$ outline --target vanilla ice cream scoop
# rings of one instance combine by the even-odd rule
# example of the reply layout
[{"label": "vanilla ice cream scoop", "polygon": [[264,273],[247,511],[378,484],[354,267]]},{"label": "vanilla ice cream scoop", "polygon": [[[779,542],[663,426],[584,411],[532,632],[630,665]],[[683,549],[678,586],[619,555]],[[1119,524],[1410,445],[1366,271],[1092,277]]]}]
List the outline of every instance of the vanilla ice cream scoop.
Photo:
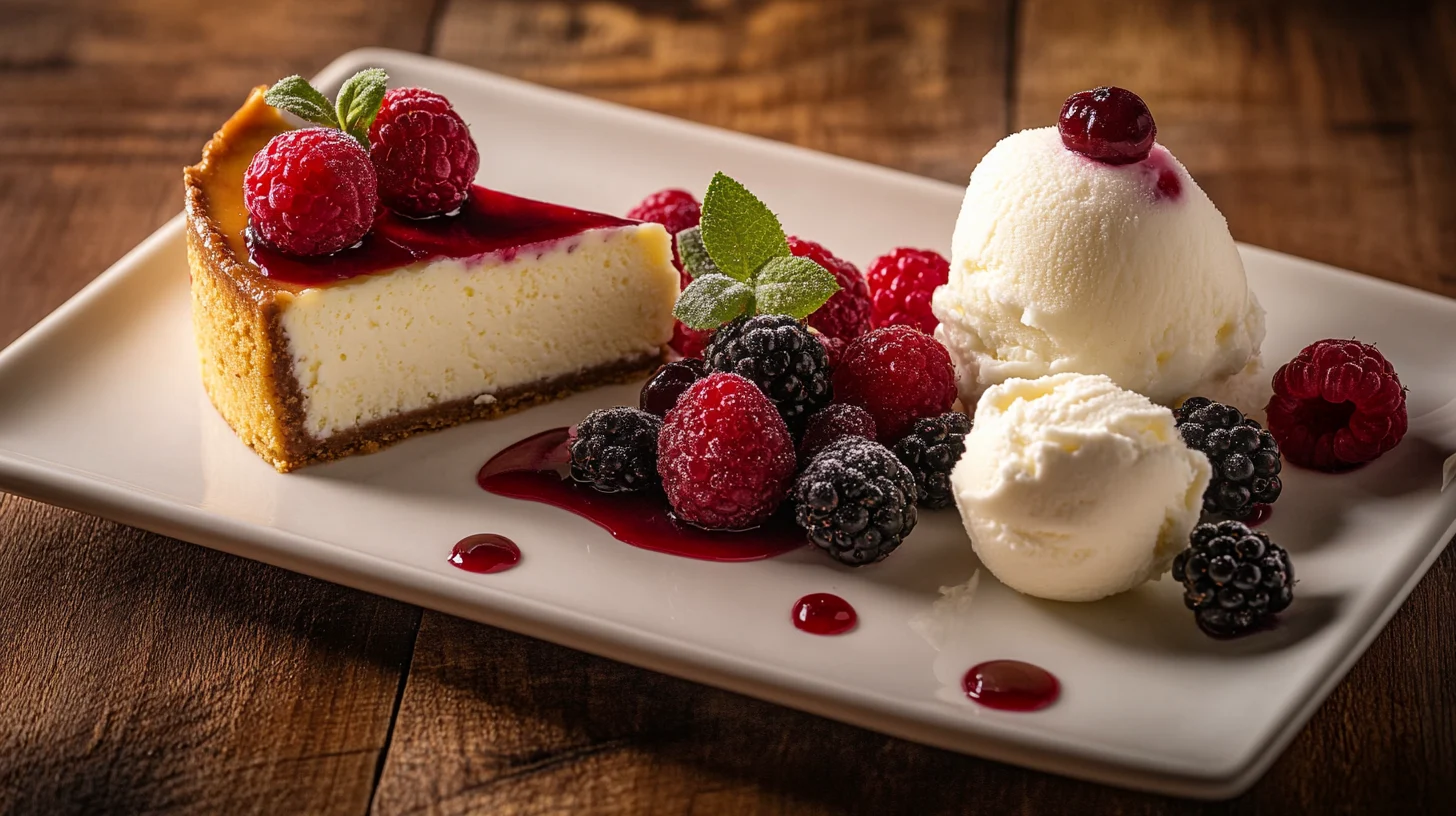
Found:
[{"label": "vanilla ice cream scoop", "polygon": [[1033,380],[1013,379],[988,389],[979,401],[964,453],[952,471],[951,484],[958,509],[981,562],[1003,583],[1024,594],[1061,601],[1092,601],[1127,590],[1165,572],[1198,521],[1211,469],[1205,456],[1183,444],[1171,411],[1119,386],[1104,375],[1060,374]]},{"label": "vanilla ice cream scoop", "polygon": [[1123,387],[1167,405],[1253,366],[1264,335],[1264,313],[1247,284],[1243,265],[1224,218],[1179,162],[1156,143],[1142,160],[1120,165],[1101,162],[1066,148],[1055,127],[1021,131],[1002,140],[981,161],[971,178],[953,237],[950,280],[933,294],[933,311],[941,324],[936,333],[955,361],[961,399],[969,407],[987,387],[1007,380],[1067,372],[1104,374]]}]

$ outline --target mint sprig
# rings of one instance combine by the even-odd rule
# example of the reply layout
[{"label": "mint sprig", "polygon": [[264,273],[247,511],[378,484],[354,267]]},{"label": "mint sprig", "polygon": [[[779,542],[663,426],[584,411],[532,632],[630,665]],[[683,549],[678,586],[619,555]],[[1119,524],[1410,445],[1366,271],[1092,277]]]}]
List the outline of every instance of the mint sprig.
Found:
[{"label": "mint sprig", "polygon": [[271,106],[294,114],[311,123],[341,130],[356,139],[367,149],[369,145],[368,131],[379,111],[387,86],[388,76],[382,69],[370,68],[358,72],[344,83],[335,104],[300,76],[294,75],[280,80],[265,92],[264,99]]},{"label": "mint sprig", "polygon": [[694,280],[680,295],[673,314],[688,327],[702,330],[713,329],[744,314],[785,314],[802,320],[820,307],[841,288],[832,273],[812,260],[793,256],[778,217],[740,183],[720,172],[714,176],[704,197],[700,227],[678,233],[677,243],[681,260]]}]

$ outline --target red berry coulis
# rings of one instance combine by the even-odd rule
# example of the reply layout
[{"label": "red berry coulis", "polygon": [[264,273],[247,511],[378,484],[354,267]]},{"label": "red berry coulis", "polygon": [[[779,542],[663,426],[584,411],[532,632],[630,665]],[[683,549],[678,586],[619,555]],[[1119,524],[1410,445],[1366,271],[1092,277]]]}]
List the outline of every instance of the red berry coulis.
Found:
[{"label": "red berry coulis", "polygon": [[836,595],[825,593],[816,593],[802,597],[796,601],[791,611],[791,618],[796,628],[812,634],[829,636],[842,634],[851,630],[857,625],[857,613],[848,602]]},{"label": "red berry coulis", "polygon": [[497,534],[477,534],[466,537],[455,545],[448,560],[452,565],[469,572],[485,574],[501,572],[512,568],[518,564],[521,558],[520,548],[512,540]]},{"label": "red berry coulis", "polygon": [[1063,144],[1069,149],[1098,161],[1110,164],[1128,164],[1138,162],[1148,157],[1156,136],[1156,125],[1146,103],[1133,92],[1121,88],[1105,86],[1072,94],[1065,102],[1058,119],[1058,128]]},{"label": "red berry coulis", "polygon": [[647,550],[696,559],[725,562],[761,560],[808,546],[803,533],[786,514],[781,513],[759,528],[743,531],[711,531],[678,522],[670,513],[665,499],[659,492],[605,494],[569,479],[568,428],[559,428],[531,436],[499,452],[482,467],[477,476],[478,485],[488,493],[547,504],[581,516],[603,527],[616,539]]},{"label": "red berry coulis", "polygon": [[1046,670],[1032,664],[1013,660],[993,660],[973,666],[963,678],[963,689],[970,699],[993,709],[1022,712],[1036,711],[1052,705],[1060,696],[1060,684],[1056,677]]},{"label": "red berry coulis", "polygon": [[523,252],[542,251],[547,244],[571,238],[589,230],[630,225],[635,221],[528,199],[474,185],[464,204],[454,213],[426,219],[410,219],[386,210],[379,213],[370,232],[356,245],[329,255],[307,258],[293,257],[270,247],[248,232],[248,243],[252,260],[264,276],[299,286],[320,286],[421,261],[445,258],[466,259],[495,253],[508,260]]}]

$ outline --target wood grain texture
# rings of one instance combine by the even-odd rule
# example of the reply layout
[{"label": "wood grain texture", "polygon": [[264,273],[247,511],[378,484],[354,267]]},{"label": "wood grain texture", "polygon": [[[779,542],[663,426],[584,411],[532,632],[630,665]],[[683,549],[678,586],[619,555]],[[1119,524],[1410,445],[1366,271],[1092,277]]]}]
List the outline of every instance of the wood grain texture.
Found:
[{"label": "wood grain texture", "polygon": [[[178,171],[251,86],[292,72],[310,74],[353,46],[384,45],[420,51],[579,92],[958,182],[1008,129],[1050,123],[1067,92],[1101,82],[1127,83],[1150,99],[1167,142],[1227,213],[1236,237],[1453,295],[1456,207],[1456,14],[1451,3],[1169,0],[404,0],[250,4],[250,9],[188,0],[0,0],[0,345],[10,341],[178,210]],[[1230,813],[1443,812],[1456,809],[1456,643],[1439,634],[1456,611],[1456,557],[1449,551],[1265,779],[1239,801],[1203,805],[1123,792],[938,751],[319,582],[66,511],[4,496],[0,513],[0,812],[306,812],[693,813]]]}]

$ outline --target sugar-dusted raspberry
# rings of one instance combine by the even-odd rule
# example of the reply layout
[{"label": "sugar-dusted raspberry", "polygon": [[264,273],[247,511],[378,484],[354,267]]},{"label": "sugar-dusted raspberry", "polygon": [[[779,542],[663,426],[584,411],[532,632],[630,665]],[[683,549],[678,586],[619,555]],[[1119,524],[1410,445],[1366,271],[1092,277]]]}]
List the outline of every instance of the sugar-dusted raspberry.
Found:
[{"label": "sugar-dusted raspberry", "polygon": [[902,247],[876,259],[870,266],[866,274],[872,305],[872,323],[876,328],[892,325],[908,325],[928,334],[933,332],[939,322],[931,312],[931,297],[935,289],[948,282],[949,262],[937,252]]},{"label": "sugar-dusted raspberry", "polygon": [[1405,391],[1394,368],[1375,347],[1353,340],[1324,339],[1309,346],[1277,371],[1273,380],[1274,395],[1267,407],[1268,426],[1286,460],[1297,465],[1327,471],[1345,470],[1373,460],[1395,447],[1407,432],[1408,422]]},{"label": "sugar-dusted raspberry", "polygon": [[667,416],[659,436],[658,467],[669,502],[680,519],[698,526],[715,529],[742,529],[761,524],[773,514],[788,493],[795,472],[796,460],[793,441],[779,412],[752,381],[735,374],[714,373],[690,386]]},{"label": "sugar-dusted raspberry", "polygon": [[251,160],[244,174],[244,201],[253,231],[270,246],[293,255],[310,256],[336,252],[358,242],[370,231],[378,204],[377,179],[368,154],[356,140],[334,128],[307,128],[289,131],[272,138]]},{"label": "sugar-dusted raspberry", "polygon": [[701,217],[701,205],[691,193],[680,189],[664,189],[648,196],[626,214],[627,218],[661,224],[674,236],[679,232],[699,224]]},{"label": "sugar-dusted raspberry", "polygon": [[932,337],[908,326],[891,326],[874,330],[851,343],[845,350],[833,374],[834,400],[864,407],[874,416],[881,441],[890,445],[906,433],[917,419],[939,415],[949,411],[956,398],[954,367],[946,349]]},{"label": "sugar-dusted raspberry", "polygon": [[[648,196],[626,214],[628,218],[662,224],[673,237],[682,231],[698,225],[701,219],[701,205],[691,193],[680,189],[664,189]],[[673,336],[668,345],[684,357],[693,358],[700,357],[712,333],[707,331],[690,328],[680,321],[675,321]],[[674,264],[680,275],[680,289],[685,289],[693,280],[682,264],[675,241],[672,248]]]},{"label": "sugar-dusted raspberry", "polygon": [[424,88],[394,88],[385,94],[380,110],[369,130],[370,156],[378,175],[380,197],[388,207],[409,217],[424,217],[446,213],[458,208],[466,199],[479,166],[479,151],[466,123],[443,96]]},{"label": "sugar-dusted raspberry", "polygon": [[794,255],[815,261],[833,274],[841,288],[827,302],[807,318],[807,324],[825,335],[848,342],[858,337],[870,328],[870,308],[869,291],[863,275],[853,264],[838,257],[818,243],[791,236],[787,239],[790,250]]},{"label": "sugar-dusted raspberry", "polygon": [[799,449],[800,461],[807,463],[816,454],[837,440],[848,437],[858,437],[873,441],[877,439],[877,430],[873,416],[859,406],[833,402],[809,418]]}]

